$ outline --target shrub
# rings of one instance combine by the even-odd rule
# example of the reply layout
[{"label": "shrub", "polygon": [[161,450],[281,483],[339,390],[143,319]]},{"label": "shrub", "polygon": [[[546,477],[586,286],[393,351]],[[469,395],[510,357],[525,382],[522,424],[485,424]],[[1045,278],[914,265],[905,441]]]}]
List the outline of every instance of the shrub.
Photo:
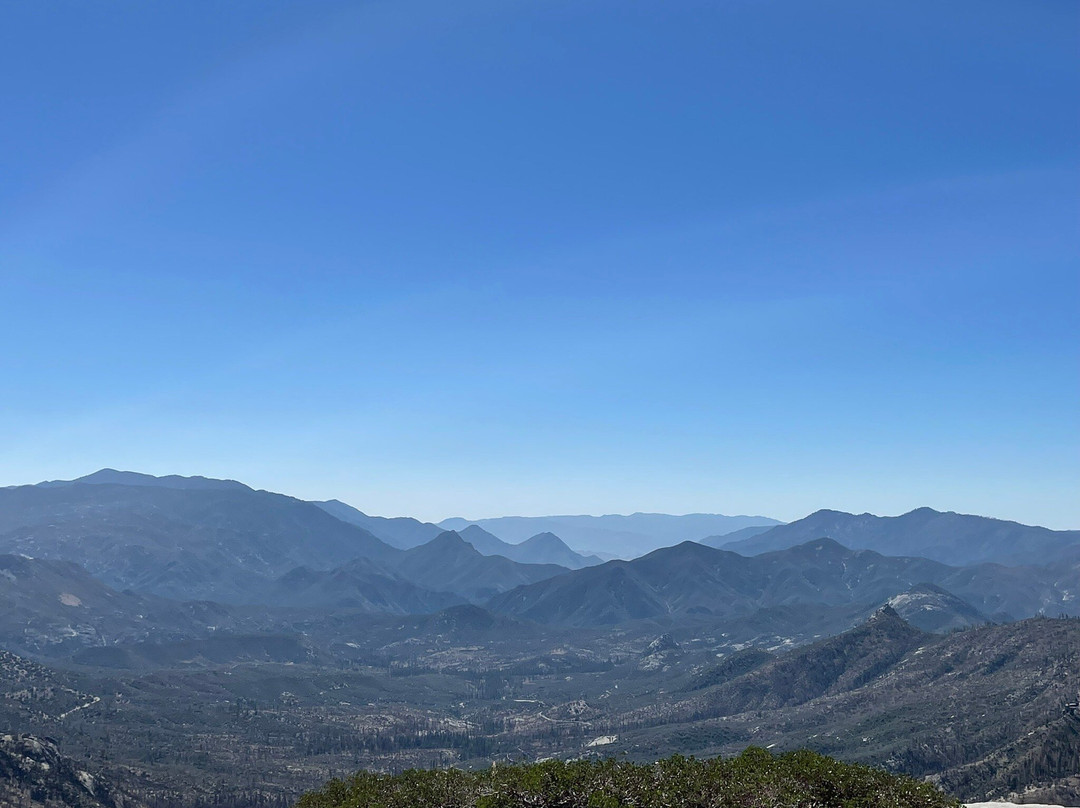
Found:
[{"label": "shrub", "polygon": [[916,808],[958,808],[959,803],[941,793],[934,786],[863,766],[846,764],[806,750],[775,756],[761,748],[749,748],[736,758],[701,760],[676,756],[649,765],[612,760],[567,762],[555,760],[534,764],[499,766],[486,771],[436,770],[410,770],[396,776],[361,772],[346,780],[333,780],[321,789],[303,796],[296,808]]}]

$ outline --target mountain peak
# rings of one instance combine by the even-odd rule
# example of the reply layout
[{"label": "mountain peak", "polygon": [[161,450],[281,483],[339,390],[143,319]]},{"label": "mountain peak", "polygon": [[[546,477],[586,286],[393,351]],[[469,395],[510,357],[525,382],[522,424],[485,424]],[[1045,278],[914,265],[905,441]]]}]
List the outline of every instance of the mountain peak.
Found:
[{"label": "mountain peak", "polygon": [[[549,532],[557,536],[571,548],[592,548],[588,551],[628,558],[636,557],[686,539],[695,540],[712,535],[722,535],[754,525],[773,526],[780,523],[767,517],[730,516],[715,514],[690,514],[678,515],[638,512],[633,514],[579,515],[554,515],[531,517],[516,516],[472,520],[507,543],[517,544],[541,533]],[[439,523],[446,529],[463,529],[469,522],[455,517]]]},{"label": "mountain peak", "polygon": [[820,510],[803,519],[773,528],[763,533],[720,544],[723,549],[729,549],[744,555],[754,555],[796,546],[826,535],[853,550],[871,550],[889,556],[921,557],[957,566],[991,562],[1012,566],[1030,564],[1034,558],[1046,563],[1080,557],[1080,530],[1058,531],[992,518],[922,507],[898,516],[881,516]]},{"label": "mountain peak", "polygon": [[495,538],[494,535],[475,524],[470,524],[458,530],[449,530],[445,532],[453,532],[457,533],[464,538],[471,536],[479,536]]},{"label": "mountain peak", "polygon": [[643,560],[648,559],[652,561],[689,558],[704,559],[713,559],[725,552],[691,540],[687,540],[671,546],[657,549],[635,560]]},{"label": "mountain peak", "polygon": [[513,547],[474,523],[456,530],[459,536],[483,555],[501,555],[509,557],[513,554]]},{"label": "mountain peak", "polygon": [[914,585],[904,592],[892,596],[887,602],[887,606],[893,608],[902,619],[922,630],[936,632],[984,624],[991,620],[971,604],[940,586],[926,582]]},{"label": "mountain peak", "polygon": [[423,550],[429,553],[433,551],[458,555],[481,555],[471,544],[455,531],[444,531],[428,542],[414,549],[414,551]]},{"label": "mountain peak", "polygon": [[340,500],[333,498],[325,501],[314,501],[314,504],[321,506],[335,506],[339,508],[348,508],[363,516],[367,516],[369,515]]},{"label": "mountain peak", "polygon": [[558,536],[551,532],[546,531],[537,534],[527,539],[519,545],[542,546],[546,546],[569,549],[565,543]]},{"label": "mountain peak", "polygon": [[[110,468],[103,468],[95,472],[68,482],[72,484],[117,485],[182,489],[253,490],[248,486],[234,480],[217,479],[198,476],[165,475],[160,477],[138,472],[118,470]],[[52,485],[63,484],[63,481],[55,481]]]},{"label": "mountain peak", "polygon": [[944,516],[955,515],[955,512],[942,512],[926,506],[923,506],[907,512],[895,518],[897,519],[910,521],[915,520],[932,520]]},{"label": "mountain peak", "polygon": [[885,604],[878,609],[866,622],[866,625],[902,625],[906,627],[911,627],[892,606]]},{"label": "mountain peak", "polygon": [[823,559],[829,559],[833,560],[847,557],[853,553],[851,549],[832,538],[823,536],[786,548],[774,550],[761,555],[769,557],[786,557],[799,558],[804,560]]},{"label": "mountain peak", "polygon": [[852,551],[836,540],[826,536],[823,536],[792,548],[796,550],[800,549],[814,552],[832,554],[846,554]]}]

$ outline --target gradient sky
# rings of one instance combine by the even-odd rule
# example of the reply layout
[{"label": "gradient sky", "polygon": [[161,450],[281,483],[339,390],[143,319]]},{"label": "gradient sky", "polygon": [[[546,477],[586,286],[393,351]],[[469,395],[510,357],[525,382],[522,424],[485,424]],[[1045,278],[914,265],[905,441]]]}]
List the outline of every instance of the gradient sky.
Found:
[{"label": "gradient sky", "polygon": [[756,513],[792,520],[820,507],[894,514],[922,505],[1080,529],[1080,2],[831,0],[340,2],[336,1],[7,2],[0,10],[0,485],[77,476],[101,467],[228,477],[307,498],[341,498],[370,513],[427,517],[636,511]]}]

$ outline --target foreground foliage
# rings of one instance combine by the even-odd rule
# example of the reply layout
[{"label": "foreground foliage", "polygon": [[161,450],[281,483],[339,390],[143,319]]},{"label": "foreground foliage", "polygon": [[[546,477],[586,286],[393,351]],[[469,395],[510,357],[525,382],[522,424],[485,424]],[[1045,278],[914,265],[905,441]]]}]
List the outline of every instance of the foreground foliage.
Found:
[{"label": "foreground foliage", "polygon": [[952,808],[960,805],[930,785],[874,769],[843,763],[806,750],[775,756],[760,748],[750,748],[735,758],[703,760],[675,756],[653,764],[637,764],[613,760],[564,762],[555,760],[529,765],[500,766],[480,773],[457,770],[410,770],[396,776],[361,772],[346,780],[336,780],[302,798],[296,808],[549,808],[675,808],[934,808]]}]

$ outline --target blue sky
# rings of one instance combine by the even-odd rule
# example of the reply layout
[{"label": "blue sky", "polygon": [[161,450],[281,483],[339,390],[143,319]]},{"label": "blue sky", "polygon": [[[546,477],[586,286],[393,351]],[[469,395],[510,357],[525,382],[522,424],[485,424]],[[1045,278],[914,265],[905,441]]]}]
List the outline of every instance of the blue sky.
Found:
[{"label": "blue sky", "polygon": [[607,1],[155,2],[6,3],[0,12],[0,373],[0,485],[75,476],[103,467],[229,477],[308,498],[339,497],[371,513],[443,517],[649,511],[758,513],[791,520],[821,507],[892,514],[922,505],[1080,528],[1080,117],[1080,3],[1060,2]]}]

